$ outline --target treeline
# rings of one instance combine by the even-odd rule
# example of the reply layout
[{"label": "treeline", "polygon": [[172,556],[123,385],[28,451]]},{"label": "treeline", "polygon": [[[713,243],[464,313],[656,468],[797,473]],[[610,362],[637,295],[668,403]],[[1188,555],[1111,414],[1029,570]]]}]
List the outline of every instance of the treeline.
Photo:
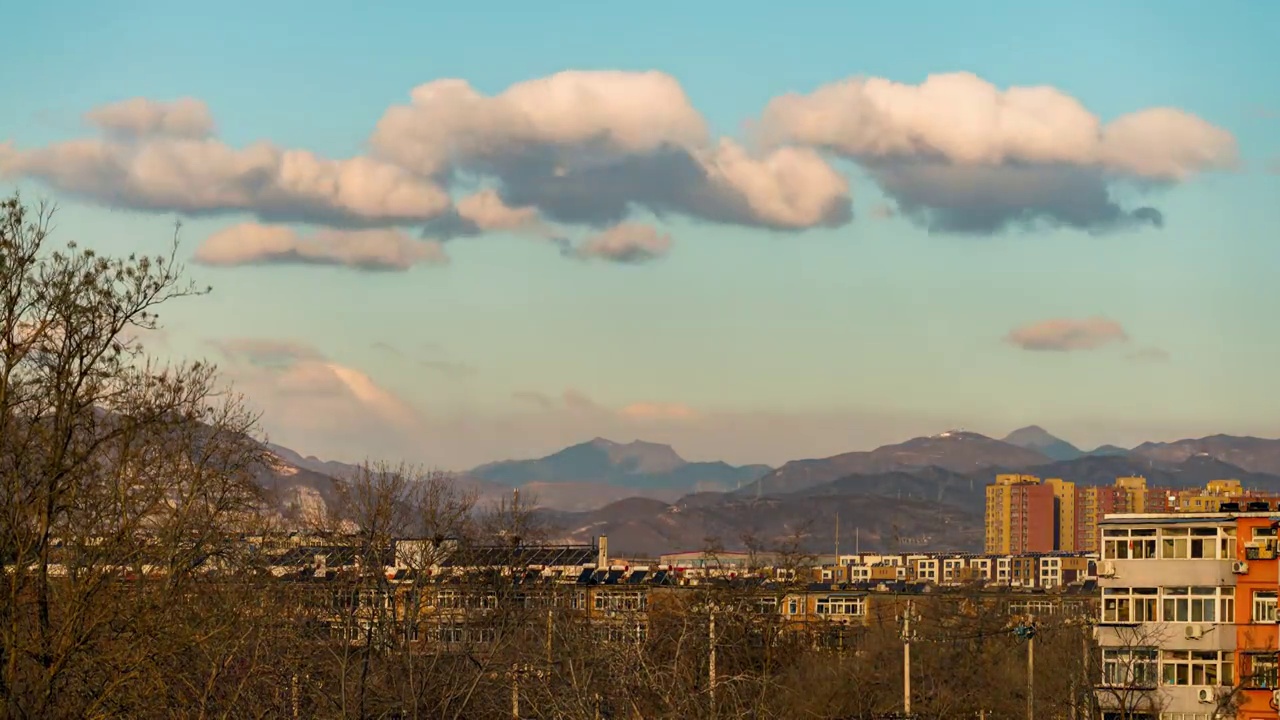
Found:
[{"label": "treeline", "polygon": [[[482,509],[447,476],[401,468],[366,468],[344,485],[343,498],[323,516],[285,520],[254,479],[267,458],[255,435],[257,420],[204,362],[162,366],[145,356],[138,334],[158,327],[158,311],[169,302],[205,293],[185,280],[175,251],[163,257],[108,258],[74,246],[50,247],[51,212],[13,198],[0,205],[0,636],[0,717],[9,718],[604,718],[862,718],[895,711],[902,706],[903,609],[858,626],[793,633],[774,615],[753,612],[742,589],[710,587],[670,594],[680,601],[608,622],[589,618],[554,588],[522,591],[504,572],[467,580],[467,590],[493,599],[444,621],[428,600],[431,551],[410,558],[410,580],[386,577],[383,562],[391,537],[457,538],[456,551],[505,544],[518,549],[539,537],[528,507],[517,500]],[[1016,717],[1025,709],[1027,644],[1009,632],[1009,616],[998,609],[921,601],[912,608],[913,711],[921,718]],[[1093,652],[1087,627],[1061,618],[1040,624],[1034,700],[1041,717],[1084,717]],[[265,548],[242,540],[282,531],[288,521],[353,536],[354,569],[329,580],[278,577]]]}]

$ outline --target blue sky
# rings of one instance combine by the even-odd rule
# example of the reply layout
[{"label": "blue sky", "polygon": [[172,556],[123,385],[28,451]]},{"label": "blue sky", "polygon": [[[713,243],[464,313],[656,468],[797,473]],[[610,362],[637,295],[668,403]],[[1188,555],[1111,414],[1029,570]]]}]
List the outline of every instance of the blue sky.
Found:
[{"label": "blue sky", "polygon": [[[164,248],[178,216],[185,256],[219,233],[224,255],[188,267],[215,294],[166,311],[166,332],[148,342],[162,356],[213,358],[258,408],[271,439],[325,457],[395,456],[450,467],[541,453],[597,435],[667,441],[689,457],[768,462],[835,453],[959,426],[998,435],[1033,421],[1083,445],[1230,433],[1275,436],[1274,379],[1280,348],[1274,327],[1280,177],[1267,169],[1280,155],[1280,54],[1266,30],[1280,25],[1280,8],[1258,2],[1082,2],[1061,6],[1007,2],[920,2],[788,10],[778,3],[650,3],[625,10],[594,3],[377,4],[50,2],[21,7],[7,63],[0,67],[0,142],[13,142],[0,184],[60,202],[59,235],[118,253]],[[639,187],[665,206],[630,198],[626,217],[583,221],[609,198],[580,192],[569,212],[512,150],[515,135],[481,138],[447,181],[415,164],[404,136],[380,145],[371,139],[380,119],[422,83],[457,77],[483,96],[567,70],[659,71],[676,82],[710,138],[678,159],[706,158],[725,136],[758,161],[772,150],[757,142],[766,129],[804,151],[803,170],[709,208],[700,192],[723,197],[723,187]],[[257,141],[326,158],[376,157],[416,192],[412,215],[440,214],[429,193],[439,186],[455,204],[477,188],[491,188],[513,209],[522,197],[552,229],[507,226],[446,239],[431,221],[386,222],[356,238],[350,223],[319,221],[289,198],[285,224],[256,198],[177,200],[165,182],[139,190],[93,184],[49,149],[74,138],[99,138],[84,113],[133,97],[161,103],[185,97],[203,102],[217,127],[212,136],[155,139],[242,149]],[[1149,108],[1174,107],[1218,133],[1146,125],[1110,160],[1069,158],[1058,131],[1024,154],[986,162],[982,175],[945,175],[968,162],[955,153],[879,155],[849,123],[817,139],[811,126],[764,117],[772,100],[857,76],[916,86],[933,74],[969,72],[997,87],[1051,86],[1106,123]],[[1100,187],[1124,210],[1154,206],[1164,221],[1053,227],[1043,215]],[[537,146],[563,163],[617,161],[612,182],[627,190],[644,149],[549,143]],[[1008,225],[956,233],[937,213],[965,187],[965,215],[1000,206],[1040,219],[1031,231]],[[623,110],[682,120],[661,84],[623,85],[607,76],[594,79]],[[916,119],[917,149],[958,127],[981,99],[954,92]],[[317,233],[325,264],[262,254],[267,232],[278,243]],[[767,202],[822,192],[851,199],[853,219]],[[374,243],[400,251],[398,266],[376,272],[342,263],[331,252],[370,253]],[[186,164],[187,190],[220,187],[217,168]],[[1031,165],[1047,195],[1000,196],[1027,186],[1013,168]],[[411,128],[436,128],[440,105],[413,114]],[[554,123],[587,122],[589,113],[570,107]],[[1156,166],[1163,157],[1180,159],[1176,182]],[[821,120],[849,105],[805,105]],[[825,167],[847,179],[847,193],[831,185]],[[151,138],[130,137],[128,154]],[[654,102],[628,103],[652,89]]]}]

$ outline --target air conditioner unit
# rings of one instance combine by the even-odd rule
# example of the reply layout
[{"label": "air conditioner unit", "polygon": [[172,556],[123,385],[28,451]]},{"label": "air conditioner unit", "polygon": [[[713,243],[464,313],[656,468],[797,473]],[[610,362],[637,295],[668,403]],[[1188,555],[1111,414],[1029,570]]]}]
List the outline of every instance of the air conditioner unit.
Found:
[{"label": "air conditioner unit", "polygon": [[1188,639],[1198,639],[1204,636],[1204,629],[1199,625],[1187,625],[1185,629],[1185,637]]},{"label": "air conditioner unit", "polygon": [[1099,577],[1111,577],[1115,576],[1116,572],[1114,563],[1111,561],[1102,561],[1097,564],[1097,572]]},{"label": "air conditioner unit", "polygon": [[1247,561],[1232,561],[1232,572],[1236,574],[1246,574],[1249,570],[1249,566]]},{"label": "air conditioner unit", "polygon": [[1200,688],[1197,693],[1198,701],[1202,703],[1211,703],[1215,702],[1215,698],[1214,691],[1210,688]]}]

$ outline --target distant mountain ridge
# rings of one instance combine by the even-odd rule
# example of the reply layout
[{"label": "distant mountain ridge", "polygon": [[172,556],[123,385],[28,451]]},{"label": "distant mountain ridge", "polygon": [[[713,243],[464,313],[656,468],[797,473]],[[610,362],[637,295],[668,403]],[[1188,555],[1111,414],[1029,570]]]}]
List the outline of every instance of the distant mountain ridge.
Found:
[{"label": "distant mountain ridge", "polygon": [[[1081,485],[1110,485],[1118,476],[1143,475],[1151,487],[1196,488],[1213,479],[1236,478],[1249,488],[1280,492],[1280,440],[1221,435],[1170,442],[1143,443],[1132,450],[1107,445],[1065,460],[1057,438],[1035,425],[998,440],[972,432],[950,431],[864,451],[790,462],[775,470],[761,465],[736,467],[722,462],[689,463],[668,445],[639,441],[621,444],[600,437],[537,459],[489,463],[457,476],[462,485],[479,490],[485,502],[518,488],[538,500],[540,516],[556,526],[558,539],[580,541],[606,533],[619,553],[653,553],[701,547],[706,538],[717,538],[727,548],[741,547],[749,536],[769,547],[789,533],[803,533],[805,545],[815,552],[832,552],[838,523],[843,548],[859,542],[864,549],[981,549],[985,487],[999,472],[1022,472],[1066,479]],[[278,496],[288,516],[333,501],[337,485],[355,470],[355,466],[300,455],[282,446],[269,446],[278,461],[258,481]]]},{"label": "distant mountain ridge", "polygon": [[629,443],[620,443],[598,437],[590,441],[574,445],[542,458],[527,460],[511,460],[485,464],[468,471],[466,475],[487,481],[515,487],[529,483],[565,482],[606,484],[638,490],[678,490],[689,492],[702,489],[729,490],[754,481],[773,469],[764,465],[733,466],[723,462],[687,462],[668,445],[635,440]]},{"label": "distant mountain ridge", "polygon": [[[883,446],[870,451],[856,451],[826,458],[791,461],[758,480],[765,493],[792,492],[824,483],[849,475],[865,475],[934,467],[961,473],[994,467],[1021,468],[1049,462],[1050,458],[1038,451],[1021,447],[972,432],[962,431],[948,431],[933,436],[913,438],[902,443]],[[760,492],[754,484],[737,492],[741,494]]]}]

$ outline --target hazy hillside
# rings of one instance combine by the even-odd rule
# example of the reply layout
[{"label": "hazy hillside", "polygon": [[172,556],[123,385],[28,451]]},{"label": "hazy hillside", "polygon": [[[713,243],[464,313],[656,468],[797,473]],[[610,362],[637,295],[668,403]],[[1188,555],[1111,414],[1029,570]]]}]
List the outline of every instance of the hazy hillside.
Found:
[{"label": "hazy hillside", "polygon": [[1039,426],[1031,425],[1014,431],[1004,438],[1003,442],[1038,452],[1050,459],[1055,461],[1070,460],[1080,457],[1085,453],[1072,444],[1049,433]]},{"label": "hazy hillside", "polygon": [[[766,475],[759,481],[764,493],[792,492],[854,474],[864,475],[936,467],[963,473],[994,467],[1026,467],[1047,462],[1049,458],[1041,453],[970,432],[952,431],[928,437],[919,437],[897,444],[883,446],[871,451],[850,452],[828,458],[791,461]],[[742,488],[740,495],[757,492],[755,485]]]},{"label": "hazy hillside", "polygon": [[1280,440],[1219,434],[1197,439],[1185,439],[1173,442],[1146,442],[1132,449],[1131,454],[1158,462],[1180,462],[1197,455],[1206,455],[1253,472],[1280,475]]},{"label": "hazy hillside", "polygon": [[591,483],[617,486],[636,491],[654,491],[673,490],[686,492],[703,489],[727,490],[752,482],[771,470],[768,466],[753,465],[737,467],[721,462],[687,462],[668,445],[638,441],[622,444],[599,437],[590,441],[572,446],[542,458],[530,460],[510,460],[486,464],[473,469],[465,474],[491,482],[516,487],[530,483]]}]

